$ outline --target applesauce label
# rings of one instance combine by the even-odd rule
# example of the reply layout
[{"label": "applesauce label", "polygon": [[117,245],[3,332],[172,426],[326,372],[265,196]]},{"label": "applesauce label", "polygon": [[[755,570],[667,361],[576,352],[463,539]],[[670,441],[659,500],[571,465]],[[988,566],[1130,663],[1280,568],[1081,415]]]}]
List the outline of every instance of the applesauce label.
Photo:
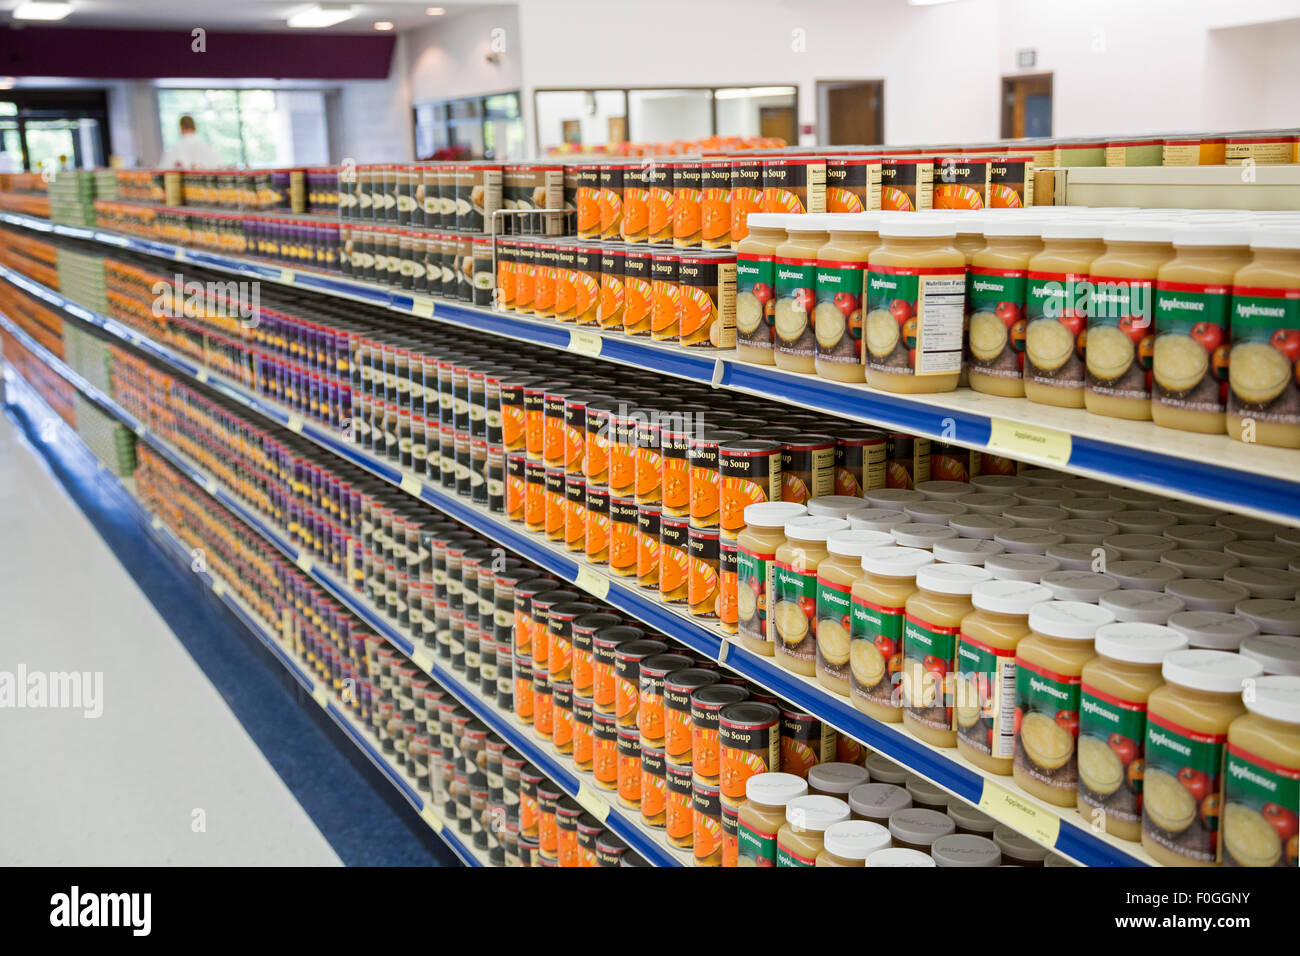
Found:
[{"label": "applesauce label", "polygon": [[775,258],[770,255],[757,255],[750,253],[738,253],[736,264],[736,311],[737,343],[750,348],[766,350],[772,349],[773,329],[775,313]]},{"label": "applesauce label", "polygon": [[1033,779],[1055,789],[1074,792],[1078,783],[1076,740],[1078,735],[1081,679],[1077,676],[1063,675],[1017,658],[1016,677],[1015,741],[1014,766]]},{"label": "applesauce label", "polygon": [[769,564],[776,556],[772,553],[758,553],[739,548],[736,553],[737,561],[737,607],[739,632],[746,637],[759,642],[770,642],[768,619],[768,596],[773,593],[772,575],[776,568]]},{"label": "applesauce label", "polygon": [[775,271],[774,342],[776,350],[789,355],[811,357],[815,354],[814,310],[816,302],[816,285],[817,263],[815,259],[775,257]]},{"label": "applesauce label", "polygon": [[1300,425],[1300,387],[1297,383],[1297,364],[1300,360],[1300,289],[1237,287],[1233,290],[1231,325],[1232,345],[1227,408],[1229,414],[1276,424]]},{"label": "applesauce label", "polygon": [[1161,404],[1201,412],[1224,412],[1226,402],[1230,347],[1227,336],[1232,290],[1229,286],[1161,281],[1156,284],[1154,314],[1156,337],[1154,345],[1152,399]]},{"label": "applesauce label", "polygon": [[1087,275],[1080,274],[1030,271],[1027,275],[1025,305],[1026,332],[1025,343],[1025,379],[1039,385],[1067,389],[1079,389],[1084,386],[1085,372],[1084,363],[1087,319],[1091,305],[1092,287]]},{"label": "applesauce label", "polygon": [[1300,769],[1286,767],[1230,744],[1228,748],[1225,777],[1222,863],[1226,866],[1296,866],[1300,856],[1296,852],[1298,824],[1297,811],[1300,807]]},{"label": "applesauce label", "polygon": [[1117,820],[1134,823],[1141,819],[1146,711],[1145,703],[1130,701],[1107,693],[1087,684],[1081,684],[1079,727],[1079,798],[1089,806],[1100,809]]},{"label": "applesauce label", "polygon": [[1220,814],[1226,740],[1226,734],[1206,734],[1194,731],[1154,714],[1148,714],[1145,740],[1145,768],[1143,778],[1142,828],[1144,835],[1171,853],[1205,863],[1218,860]]},{"label": "applesauce label", "polygon": [[1016,662],[1014,649],[994,648],[962,633],[957,648],[954,708],[958,737],[974,750],[996,758],[1010,758],[1014,755],[1016,691]]},{"label": "applesauce label", "polygon": [[816,639],[818,667],[841,677],[847,676],[845,672],[851,654],[852,609],[851,586],[832,582],[819,575],[817,579],[816,604]]},{"label": "applesauce label", "polygon": [[903,645],[903,704],[906,711],[921,725],[940,730],[948,730],[953,728],[952,683],[957,638],[961,627],[937,626],[908,613],[905,617]]},{"label": "applesauce label", "polygon": [[777,848],[776,867],[815,867],[815,857],[804,856],[784,845],[778,843]]},{"label": "applesauce label", "polygon": [[862,302],[867,262],[847,262],[832,260],[818,260],[816,275],[816,303],[813,314],[813,326],[817,359],[828,362],[861,365]]},{"label": "applesauce label", "polygon": [[872,266],[867,273],[864,331],[867,367],[878,373],[921,376],[961,372],[965,303],[965,274],[949,267],[923,268]]},{"label": "applesauce label", "polygon": [[851,606],[850,691],[853,697],[884,707],[897,707],[900,701],[894,689],[902,672],[902,654],[905,608],[880,605],[853,595]]},{"label": "applesauce label", "polygon": [[1155,334],[1153,319],[1154,285],[1153,281],[1092,275],[1090,279],[1093,288],[1086,343],[1086,388],[1097,395],[1130,399],[1147,399],[1150,395]]},{"label": "applesauce label", "polygon": [[762,831],[741,820],[738,826],[738,865],[742,867],[775,867],[777,863],[777,854],[776,833]]},{"label": "applesauce label", "polygon": [[984,375],[1018,380],[1023,374],[1026,323],[1024,316],[1027,275],[1025,270],[1003,270],[972,266],[968,271],[968,290],[970,367]]},{"label": "applesauce label", "polygon": [[772,642],[780,641],[779,650],[788,656],[805,661],[814,661],[816,643],[813,628],[816,616],[817,574],[801,572],[784,562],[775,562],[770,597],[772,612],[768,618],[768,640]]}]

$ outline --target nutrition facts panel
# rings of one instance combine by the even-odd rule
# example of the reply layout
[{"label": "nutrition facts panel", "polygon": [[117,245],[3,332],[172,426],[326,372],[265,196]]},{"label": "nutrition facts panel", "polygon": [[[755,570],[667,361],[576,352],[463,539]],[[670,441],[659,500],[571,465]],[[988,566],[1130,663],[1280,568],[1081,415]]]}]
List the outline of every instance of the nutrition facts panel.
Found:
[{"label": "nutrition facts panel", "polygon": [[965,299],[965,276],[943,277],[921,277],[918,304],[918,344],[915,365],[915,375],[923,375],[959,372],[961,368]]}]

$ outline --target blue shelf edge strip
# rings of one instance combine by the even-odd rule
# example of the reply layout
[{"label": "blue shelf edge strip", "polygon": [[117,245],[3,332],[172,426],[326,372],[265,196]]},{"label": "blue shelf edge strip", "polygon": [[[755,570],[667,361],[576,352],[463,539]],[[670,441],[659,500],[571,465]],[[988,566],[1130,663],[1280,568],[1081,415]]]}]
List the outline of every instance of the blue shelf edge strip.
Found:
[{"label": "blue shelf edge strip", "polygon": [[[857,711],[848,701],[817,689],[769,660],[679,615],[638,589],[612,580],[604,600],[694,650],[712,658],[881,753],[978,806],[986,783],[984,776],[950,760],[910,736]],[[576,585],[580,570],[589,566],[452,495],[448,495],[421,481],[420,499]],[[1104,841],[1094,838],[1087,829],[1062,818],[1055,849],[1089,866],[1139,866],[1143,861]],[[373,459],[319,426],[304,424],[300,434],[382,479],[401,487],[403,472],[392,464]],[[313,577],[405,653],[412,653],[411,641],[323,574],[313,568]],[[430,673],[503,736],[514,741],[521,738],[507,722],[493,723],[477,698],[437,664]],[[287,425],[289,414],[211,377],[207,383],[280,425]],[[215,495],[292,559],[297,550],[220,489]],[[576,777],[527,740],[548,775],[547,761],[561,772],[552,778],[573,796],[577,792]],[[202,485],[206,479],[182,459],[175,462]],[[131,416],[106,399],[122,420],[139,432]],[[654,842],[650,848],[673,863],[679,862]],[[645,834],[634,826],[629,826],[630,843]],[[165,454],[173,454],[159,438],[150,441]],[[81,378],[69,369],[74,386]],[[649,849],[636,848],[653,861]],[[625,839],[629,839],[617,826],[610,824]]]}]

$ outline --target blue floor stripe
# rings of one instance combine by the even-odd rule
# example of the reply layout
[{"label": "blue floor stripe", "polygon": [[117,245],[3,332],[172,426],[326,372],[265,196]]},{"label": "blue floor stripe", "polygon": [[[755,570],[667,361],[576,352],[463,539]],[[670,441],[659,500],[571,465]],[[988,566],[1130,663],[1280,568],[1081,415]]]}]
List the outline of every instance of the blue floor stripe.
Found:
[{"label": "blue floor stripe", "polygon": [[165,554],[136,519],[122,489],[111,479],[103,479],[89,462],[36,439],[39,427],[14,405],[9,407],[10,417],[191,655],[345,865],[460,866],[460,862],[402,797],[310,697],[306,696],[280,664],[232,614]]}]

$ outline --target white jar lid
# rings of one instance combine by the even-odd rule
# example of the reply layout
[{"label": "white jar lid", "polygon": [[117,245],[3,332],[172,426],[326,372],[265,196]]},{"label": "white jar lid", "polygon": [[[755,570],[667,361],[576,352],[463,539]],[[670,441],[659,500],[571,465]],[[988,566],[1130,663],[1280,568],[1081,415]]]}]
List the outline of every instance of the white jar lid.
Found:
[{"label": "white jar lid", "polygon": [[1279,533],[1287,530],[1284,526],[1249,516],[1229,513],[1222,515],[1215,520],[1215,525],[1234,531],[1240,540],[1274,541]]},{"label": "white jar lid", "polygon": [[1095,217],[1071,218],[1054,219],[1041,225],[1041,237],[1045,240],[1100,240],[1109,220]]},{"label": "white jar lid", "polygon": [[1208,507],[1197,503],[1176,499],[1170,499],[1163,502],[1158,506],[1158,510],[1176,517],[1182,522],[1192,524],[1212,524],[1225,513],[1221,509]]},{"label": "white jar lid", "polygon": [[884,508],[864,508],[848,515],[848,519],[851,529],[887,532],[900,525],[910,523],[911,519],[901,511]]},{"label": "white jar lid", "polygon": [[1032,485],[1049,486],[1058,486],[1071,476],[1066,473],[1052,469],[1040,467],[1029,467],[1021,470],[1017,476]]},{"label": "white jar lid", "polygon": [[908,215],[882,220],[878,228],[878,234],[883,238],[951,238],[956,236],[956,223],[948,217],[931,217],[914,213]]},{"label": "white jar lid", "polygon": [[1255,635],[1244,639],[1237,652],[1258,661],[1262,666],[1266,675],[1277,675],[1300,676],[1300,637],[1285,635]]},{"label": "white jar lid", "polygon": [[923,501],[905,504],[902,509],[915,523],[947,524],[952,518],[965,514],[968,509],[963,505],[954,501],[931,499]]},{"label": "white jar lid", "polygon": [[1107,537],[1103,543],[1118,550],[1124,559],[1157,560],[1162,554],[1177,548],[1176,543],[1160,534],[1136,533],[1123,533]]},{"label": "white jar lid", "polygon": [[768,529],[783,529],[786,522],[796,517],[807,514],[805,506],[791,502],[762,502],[746,506],[744,510],[745,524]]},{"label": "white jar lid", "polygon": [[1244,681],[1261,676],[1263,667],[1257,662],[1239,654],[1215,650],[1189,649],[1170,653],[1164,659],[1162,666],[1162,675],[1167,682],[1207,692],[1224,693],[1242,692]]},{"label": "white jar lid", "polygon": [[887,546],[870,551],[862,557],[862,566],[865,572],[886,577],[908,578],[913,577],[920,568],[932,564],[934,560],[933,555],[927,550],[897,546]]},{"label": "white jar lid", "polygon": [[832,532],[826,540],[827,549],[830,554],[842,557],[860,558],[869,551],[892,545],[893,539],[887,532],[849,529]]},{"label": "white jar lid", "polygon": [[862,498],[844,495],[831,495],[812,498],[806,504],[808,515],[847,518],[851,512],[867,508],[869,504]]},{"label": "white jar lid", "polygon": [[1117,622],[1102,626],[1097,630],[1095,640],[1097,653],[1111,659],[1138,664],[1152,665],[1161,663],[1167,654],[1187,647],[1188,642],[1186,637],[1173,628],[1156,624],[1128,622]]},{"label": "white jar lid", "polygon": [[1017,489],[1027,486],[1029,481],[1017,475],[1001,475],[993,474],[976,476],[970,479],[970,484],[980,491],[1003,493],[1012,493]]},{"label": "white jar lid", "polygon": [[994,540],[1003,546],[1006,551],[1016,553],[1044,554],[1049,546],[1064,543],[1064,535],[1051,531],[1046,528],[1017,527],[995,535]]},{"label": "white jar lid", "polygon": [[901,867],[937,867],[935,861],[928,854],[908,848],[896,847],[891,847],[875,851],[866,859],[866,868],[877,867],[892,868]]},{"label": "white jar lid", "polygon": [[1060,568],[1059,561],[1043,555],[1031,553],[1006,553],[986,558],[985,567],[999,580],[1038,583],[1042,575]]},{"label": "white jar lid", "polygon": [[790,220],[797,218],[794,214],[751,213],[745,218],[748,228],[784,229]]},{"label": "white jar lid", "polygon": [[963,564],[946,564],[940,563],[926,565],[918,569],[916,577],[917,588],[925,590],[950,595],[969,596],[976,583],[993,580],[991,573],[981,567]]},{"label": "white jar lid", "polygon": [[790,801],[808,794],[808,786],[805,780],[794,774],[778,772],[767,772],[753,775],[746,780],[746,798],[766,806],[785,807]]},{"label": "white jar lid", "polygon": [[1109,498],[1113,486],[1105,482],[1088,478],[1073,478],[1062,483],[1062,487],[1070,491],[1078,498]]},{"label": "white jar lid", "polygon": [[1162,591],[1138,589],[1115,590],[1100,596],[1099,605],[1114,614],[1117,622],[1141,622],[1152,625],[1165,625],[1169,617],[1185,609],[1184,602],[1179,598]]},{"label": "white jar lid", "polygon": [[1182,572],[1175,568],[1157,561],[1131,559],[1106,562],[1106,572],[1120,582],[1121,588],[1158,590],[1163,589],[1172,581],[1182,577]]},{"label": "white jar lid", "polygon": [[1286,570],[1300,555],[1300,548],[1274,540],[1250,539],[1239,539],[1224,545],[1224,552],[1240,561],[1241,566],[1248,567],[1271,568]]},{"label": "white jar lid", "polygon": [[1288,544],[1293,546],[1300,547],[1300,527],[1279,527],[1275,535],[1275,540],[1281,543]]},{"label": "white jar lid", "polygon": [[1023,504],[1034,505],[1058,506],[1063,502],[1076,500],[1076,496],[1071,492],[1059,486],[1051,486],[1031,485],[1018,490],[1014,493],[1019,502]]},{"label": "white jar lid", "polygon": [[796,832],[823,832],[832,825],[850,819],[850,806],[843,800],[825,795],[807,795],[792,799],[786,804],[785,813],[786,820]]},{"label": "white jar lid", "polygon": [[832,533],[850,529],[846,519],[825,516],[805,515],[788,520],[783,528],[787,538],[808,542],[825,542]]},{"label": "white jar lid", "polygon": [[1002,493],[986,491],[976,491],[955,499],[956,503],[962,505],[969,512],[992,515],[1000,515],[1009,507],[1017,505],[1017,500],[1013,495]]},{"label": "white jar lid", "polygon": [[1059,562],[1062,570],[1071,571],[1092,571],[1097,559],[1099,550],[1104,556],[1105,566],[1118,557],[1117,552],[1102,545],[1077,542],[1073,543],[1066,542],[1048,546],[1045,552],[1046,556],[1053,558]]},{"label": "white jar lid", "polygon": [[1164,530],[1162,534],[1177,543],[1180,548],[1194,548],[1218,550],[1222,551],[1227,544],[1236,538],[1235,532],[1215,525],[1193,524],[1183,524],[1179,523]]},{"label": "white jar lid", "polygon": [[1110,497],[1126,504],[1129,508],[1138,509],[1155,508],[1167,500],[1164,496],[1140,489],[1121,487],[1112,487]]},{"label": "white jar lid", "polygon": [[956,538],[935,543],[931,550],[937,561],[949,564],[962,564],[982,567],[988,556],[1003,553],[1003,547],[992,540],[976,538]]},{"label": "white jar lid", "polygon": [[995,613],[1014,615],[1028,615],[1031,609],[1038,604],[1052,600],[1052,595],[1049,589],[1028,581],[1006,580],[988,580],[976,584],[971,593],[972,603],[975,608]]},{"label": "white jar lid", "polygon": [[1049,505],[1041,505],[1021,504],[1007,509],[1004,513],[1005,517],[1011,519],[1017,526],[1031,528],[1047,528],[1060,521],[1067,519],[1070,515],[1062,508]]},{"label": "white jar lid", "polygon": [[1079,601],[1051,601],[1036,605],[1030,610],[1028,623],[1031,630],[1051,637],[1075,640],[1093,640],[1098,628],[1115,620],[1112,614],[1096,605]]},{"label": "white jar lid", "polygon": [[1262,634],[1300,635],[1300,603],[1295,600],[1263,599],[1246,599],[1236,604],[1235,613],[1255,624]]},{"label": "white jar lid", "polygon": [[926,499],[954,500],[977,490],[974,486],[967,482],[938,480],[927,480],[915,483],[915,490],[921,493]]},{"label": "white jar lid", "polygon": [[1251,598],[1294,599],[1300,588],[1300,573],[1276,568],[1254,567],[1233,567],[1224,572],[1224,581],[1236,584],[1246,588]]},{"label": "white jar lid", "polygon": [[886,827],[874,822],[862,820],[850,820],[834,824],[825,831],[824,846],[827,852],[844,859],[865,861],[872,853],[890,846],[891,840],[890,834]]},{"label": "white jar lid", "polygon": [[1216,550],[1190,548],[1180,548],[1163,553],[1160,557],[1161,561],[1181,571],[1186,578],[1209,580],[1222,580],[1225,572],[1238,564],[1237,559]]},{"label": "white jar lid", "polygon": [[998,533],[1015,527],[1014,523],[1008,519],[999,515],[976,513],[967,513],[955,516],[949,520],[948,524],[964,538],[976,538],[988,540],[992,540]]},{"label": "white jar lid", "polygon": [[1262,677],[1255,681],[1253,695],[1243,695],[1243,701],[1248,710],[1264,717],[1289,723],[1300,723],[1300,677],[1284,675]]},{"label": "white jar lid", "polygon": [[1190,647],[1228,651],[1236,651],[1244,639],[1258,633],[1258,629],[1253,623],[1230,612],[1197,610],[1179,612],[1169,617],[1168,625],[1186,637]]},{"label": "white jar lid", "polygon": [[1062,601],[1084,601],[1095,604],[1104,593],[1120,588],[1118,582],[1111,576],[1097,572],[1061,570],[1044,574],[1039,582],[1053,592],[1055,599]]},{"label": "white jar lid", "polygon": [[901,510],[903,505],[925,499],[922,494],[912,489],[887,488],[867,490],[864,494],[864,499],[874,507]]},{"label": "white jar lid", "polygon": [[936,541],[958,537],[958,532],[946,525],[933,523],[911,523],[895,528],[890,532],[897,543],[905,547],[924,548],[931,548]]},{"label": "white jar lid", "polygon": [[1222,581],[1180,577],[1169,582],[1165,587],[1166,592],[1177,596],[1183,600],[1189,610],[1196,611],[1207,611],[1234,612],[1237,604],[1249,598],[1249,592],[1242,586]]},{"label": "white jar lid", "polygon": [[1125,506],[1121,503],[1109,499],[1087,498],[1074,498],[1076,499],[1061,502],[1060,506],[1073,518],[1097,519],[1108,519],[1113,515],[1125,510]]},{"label": "white jar lid", "polygon": [[1176,516],[1153,510],[1125,510],[1107,519],[1119,526],[1121,532],[1128,534],[1146,534],[1159,535],[1166,529],[1178,523]]},{"label": "white jar lid", "polygon": [[1066,543],[1078,543],[1101,544],[1106,537],[1120,532],[1118,527],[1113,521],[1089,518],[1072,518],[1058,522],[1051,526],[1051,530],[1064,534]]}]

